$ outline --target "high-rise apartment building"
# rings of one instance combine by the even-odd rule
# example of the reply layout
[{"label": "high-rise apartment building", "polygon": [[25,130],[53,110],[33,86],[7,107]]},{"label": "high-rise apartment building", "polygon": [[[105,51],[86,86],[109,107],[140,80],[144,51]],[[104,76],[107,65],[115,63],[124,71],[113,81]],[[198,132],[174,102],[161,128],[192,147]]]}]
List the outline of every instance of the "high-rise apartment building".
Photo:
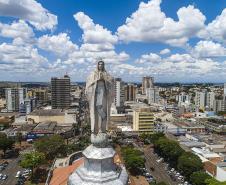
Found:
[{"label": "high-rise apartment building", "polygon": [[142,84],[142,94],[147,94],[147,92],[146,92],[148,88],[154,88],[154,77],[146,76],[147,77],[143,77]]},{"label": "high-rise apartment building", "polygon": [[136,101],[136,93],[137,87],[133,84],[127,84],[127,86],[126,84],[124,88],[125,90],[125,101]]},{"label": "high-rise apartment building", "polygon": [[178,104],[185,103],[190,103],[191,97],[187,94],[185,92],[181,92],[180,94],[176,96],[176,100],[178,101]]},{"label": "high-rise apartment building", "polygon": [[146,91],[147,95],[146,93],[147,96],[148,102],[148,104],[156,103],[159,103],[159,92],[158,88],[154,87],[156,88],[148,88]]},{"label": "high-rise apartment building", "polygon": [[57,77],[51,78],[51,99],[52,109],[64,109],[69,107],[70,105],[70,77],[66,75],[64,77],[60,78],[55,78]]},{"label": "high-rise apartment building", "polygon": [[223,98],[225,101],[226,99],[226,83],[224,83]]},{"label": "high-rise apartment building", "polygon": [[125,97],[124,86],[124,82],[120,79],[122,78],[115,78],[114,83],[115,96],[114,101],[116,107],[122,107],[124,105]]},{"label": "high-rise apartment building", "polygon": [[203,109],[208,108],[210,110],[212,110],[214,107],[215,93],[213,92],[201,91],[203,92],[196,92],[195,99],[195,105],[198,107]]},{"label": "high-rise apartment building", "polygon": [[213,110],[214,106],[214,103],[216,94],[213,92],[208,92],[206,95],[206,107],[210,108],[209,109],[209,110]]},{"label": "high-rise apartment building", "polygon": [[140,108],[133,111],[133,130],[136,131],[143,133],[153,133],[154,131],[154,115],[151,111],[150,108]]},{"label": "high-rise apartment building", "polygon": [[37,104],[41,105],[45,103],[47,103],[48,99],[48,94],[47,89],[43,89],[39,88],[38,89],[34,89],[33,92],[33,96],[36,98]]},{"label": "high-rise apartment building", "polygon": [[36,108],[37,104],[37,99],[33,97],[31,98],[26,98],[24,102],[24,106],[26,114],[29,114],[30,113]]},{"label": "high-rise apartment building", "polygon": [[213,112],[214,111],[216,113],[220,111],[226,111],[226,101],[221,99],[222,100],[214,100]]},{"label": "high-rise apartment building", "polygon": [[25,104],[24,103],[25,97],[26,99],[27,89],[25,88],[7,88],[5,89],[6,103],[6,108],[8,112],[16,112],[20,111],[20,107],[22,107],[21,105]]},{"label": "high-rise apartment building", "polygon": [[195,104],[197,107],[202,108],[204,109],[206,104],[206,92],[196,92],[195,97]]}]

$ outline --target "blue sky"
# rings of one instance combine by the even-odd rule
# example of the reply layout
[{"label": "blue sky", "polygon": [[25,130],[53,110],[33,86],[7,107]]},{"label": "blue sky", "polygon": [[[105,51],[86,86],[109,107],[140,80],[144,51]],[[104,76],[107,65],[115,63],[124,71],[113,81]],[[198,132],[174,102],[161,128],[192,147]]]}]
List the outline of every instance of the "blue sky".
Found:
[{"label": "blue sky", "polygon": [[130,0],[69,0],[65,1],[61,0],[16,0],[0,0],[0,80],[23,81],[49,81],[52,76],[61,76],[67,72],[74,81],[85,81],[86,77],[95,67],[97,58],[103,58],[110,73],[115,77],[121,77],[126,81],[141,81],[142,76],[154,76],[156,82],[226,82],[226,0],[188,0],[184,1],[174,0],[152,0],[148,1]]}]

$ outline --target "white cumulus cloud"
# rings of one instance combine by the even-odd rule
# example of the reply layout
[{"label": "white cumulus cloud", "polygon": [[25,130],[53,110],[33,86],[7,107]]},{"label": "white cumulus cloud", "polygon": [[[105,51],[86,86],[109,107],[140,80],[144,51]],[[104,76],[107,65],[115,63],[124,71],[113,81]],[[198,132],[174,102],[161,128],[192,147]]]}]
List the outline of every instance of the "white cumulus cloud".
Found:
[{"label": "white cumulus cloud", "polygon": [[214,41],[199,41],[196,45],[192,51],[193,54],[199,57],[217,57],[226,56],[226,48],[221,45],[221,44],[213,42]]},{"label": "white cumulus cloud", "polygon": [[171,52],[170,49],[166,48],[160,51],[161,56],[162,55],[169,54]]},{"label": "white cumulus cloud", "polygon": [[27,21],[34,26],[39,30],[53,29],[57,24],[57,16],[53,14],[52,15],[49,11],[42,7],[42,5],[35,0],[0,0],[0,15],[3,16],[8,16],[17,18],[22,19]]},{"label": "white cumulus cloud", "polygon": [[51,35],[53,36],[47,35],[45,35],[39,38],[38,41],[38,47],[44,50],[53,52],[54,53],[58,56],[64,56],[69,55],[69,54],[74,52],[74,51],[78,50],[78,46],[71,41],[69,36],[65,33],[61,33],[57,35]]},{"label": "white cumulus cloud", "polygon": [[160,42],[169,44],[175,46],[180,46],[186,44],[189,38],[193,37],[203,29],[205,25],[204,24],[206,17],[201,13],[199,9],[197,9],[193,6],[189,5],[188,7],[184,7],[180,8],[177,12],[178,18],[178,22],[169,17],[166,17],[165,13],[160,9],[161,0],[151,0],[147,3],[141,2],[138,9],[138,10],[134,12],[131,16],[126,19],[126,23],[118,28],[117,33],[120,40],[127,42],[135,41],[138,42]]}]

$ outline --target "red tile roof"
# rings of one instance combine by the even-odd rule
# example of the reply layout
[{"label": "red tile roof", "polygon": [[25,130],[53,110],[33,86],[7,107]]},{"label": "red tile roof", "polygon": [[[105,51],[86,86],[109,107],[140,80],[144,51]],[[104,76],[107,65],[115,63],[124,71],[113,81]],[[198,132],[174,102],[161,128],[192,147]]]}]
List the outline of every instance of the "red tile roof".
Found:
[{"label": "red tile roof", "polygon": [[82,158],[80,158],[71,165],[66,167],[58,168],[56,168],[53,172],[53,174],[49,185],[67,185],[67,181],[72,172],[78,168],[78,167],[84,163],[84,159]]}]

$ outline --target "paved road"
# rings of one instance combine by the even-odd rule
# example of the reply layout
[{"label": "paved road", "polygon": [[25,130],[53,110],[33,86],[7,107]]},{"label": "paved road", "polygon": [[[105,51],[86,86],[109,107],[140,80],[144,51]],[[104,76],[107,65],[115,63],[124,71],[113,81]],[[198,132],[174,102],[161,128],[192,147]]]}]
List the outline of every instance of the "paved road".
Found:
[{"label": "paved road", "polygon": [[[146,167],[148,170],[153,176],[156,180],[157,182],[161,182],[163,181],[171,185],[177,185],[177,182],[173,181],[167,173],[167,172],[163,163],[158,163],[156,160],[158,159],[154,154],[152,149],[144,149],[144,153],[146,160]],[[154,169],[152,172],[150,169],[150,167],[153,167]]]},{"label": "paved road", "polygon": [[0,185],[15,185],[17,183],[18,179],[18,178],[15,177],[18,170],[19,171],[24,170],[22,169],[24,168],[20,167],[19,162],[20,161],[22,157],[21,157],[23,154],[31,152],[34,149],[31,147],[28,148],[22,151],[20,151],[20,153],[19,157],[15,158],[14,158],[7,160],[9,163],[9,165],[1,172],[0,173],[8,175],[8,176],[7,180],[0,180]]},{"label": "paved road", "polygon": [[[144,154],[146,161],[145,166],[149,173],[152,174],[152,175],[157,182],[165,182],[170,185],[177,185],[178,183],[172,180],[165,169],[165,167],[163,163],[159,163],[155,160],[159,159],[154,155],[153,150],[153,149],[148,147],[148,148],[139,147],[136,143],[133,143],[134,147],[135,147],[141,151],[145,153]],[[149,168],[153,167],[154,169],[154,171],[153,171]]]},{"label": "paved road", "polygon": [[8,176],[7,180],[3,181],[4,180],[0,180],[0,185],[15,185],[17,182],[17,178],[15,176],[17,172],[18,171],[22,169],[18,164],[18,161],[22,158],[20,157],[12,159],[9,160],[9,165],[0,173],[4,174],[7,174]]}]

